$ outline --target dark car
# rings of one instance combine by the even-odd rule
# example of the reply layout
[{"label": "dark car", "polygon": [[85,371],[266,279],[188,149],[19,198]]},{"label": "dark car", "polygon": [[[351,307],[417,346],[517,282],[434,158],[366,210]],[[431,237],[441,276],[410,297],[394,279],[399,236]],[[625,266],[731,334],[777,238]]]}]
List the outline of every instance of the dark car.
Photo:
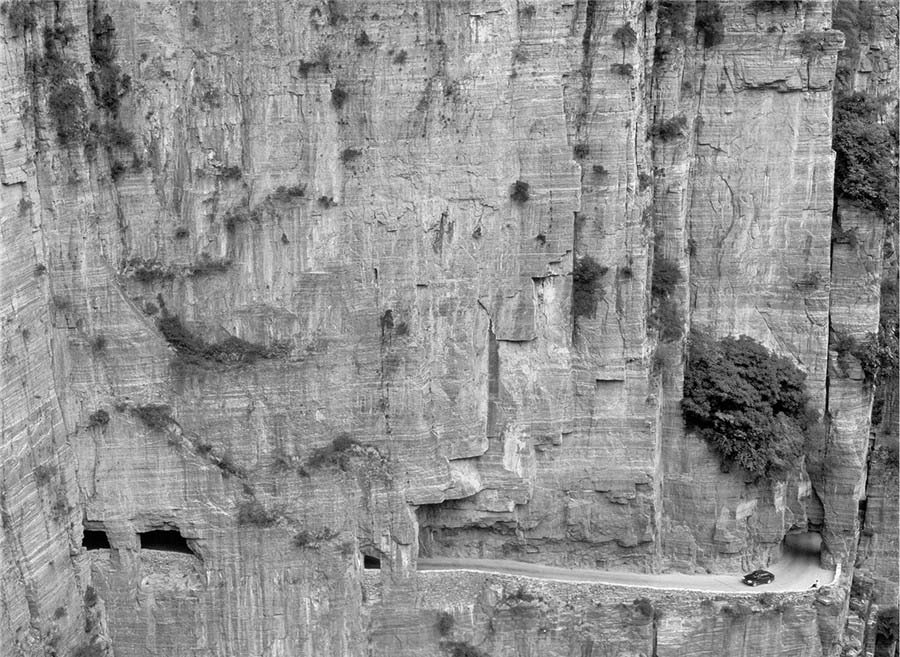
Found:
[{"label": "dark car", "polygon": [[759,569],[745,575],[742,579],[743,583],[750,586],[754,586],[771,583],[775,577],[773,573],[762,569]]}]

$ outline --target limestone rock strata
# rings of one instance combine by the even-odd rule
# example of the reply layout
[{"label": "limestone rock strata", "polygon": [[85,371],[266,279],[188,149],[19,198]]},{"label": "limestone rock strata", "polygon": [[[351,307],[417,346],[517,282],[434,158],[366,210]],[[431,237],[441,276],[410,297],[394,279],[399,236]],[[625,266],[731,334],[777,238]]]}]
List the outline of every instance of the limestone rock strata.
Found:
[{"label": "limestone rock strata", "polygon": [[827,592],[771,595],[762,602],[757,596],[707,594],[699,592],[669,592],[652,589],[583,583],[547,582],[530,578],[472,572],[420,572],[414,606],[393,600],[388,614],[380,585],[367,574],[364,580],[370,631],[386,654],[407,655],[438,654],[442,646],[469,646],[485,654],[503,656],[538,654],[559,657],[582,654],[654,654],[664,657],[727,655],[731,657],[819,656],[825,654],[819,641],[818,609],[840,604],[840,599]]},{"label": "limestone rock strata", "polygon": [[[845,419],[813,453],[845,449],[847,465],[822,456],[818,471],[801,462],[786,483],[763,486],[720,471],[716,457],[680,423],[682,340],[660,345],[650,288],[655,254],[680,267],[677,324],[752,336],[802,367],[818,409],[825,411],[829,317],[878,317],[871,285],[857,314],[850,284],[880,239],[874,232],[831,273],[829,230],[832,218],[831,82],[841,35],[830,29],[830,2],[759,12],[747,2],[722,3],[723,41],[707,50],[694,34],[695,3],[685,2],[684,38],[659,21],[659,3],[488,0],[447,2],[68,0],[34,5],[35,26],[0,19],[0,164],[3,433],[0,445],[0,657],[71,653],[90,643],[121,656],[436,654],[435,610],[450,611],[458,624],[450,638],[489,647],[492,655],[600,653],[679,655],[829,655],[839,646],[849,575],[832,592],[777,597],[773,606],[594,586],[532,585],[508,577],[416,574],[420,552],[646,571],[667,567],[731,571],[776,559],[786,532],[825,526],[826,548],[851,571],[858,499],[866,486],[865,393],[856,379],[847,379]],[[63,73],[84,98],[84,142],[60,143],[59,107],[49,102],[53,47],[66,59]],[[660,123],[682,115],[678,138],[662,139]],[[164,532],[169,549],[148,546],[151,532]],[[880,564],[888,548],[871,541]]]}]

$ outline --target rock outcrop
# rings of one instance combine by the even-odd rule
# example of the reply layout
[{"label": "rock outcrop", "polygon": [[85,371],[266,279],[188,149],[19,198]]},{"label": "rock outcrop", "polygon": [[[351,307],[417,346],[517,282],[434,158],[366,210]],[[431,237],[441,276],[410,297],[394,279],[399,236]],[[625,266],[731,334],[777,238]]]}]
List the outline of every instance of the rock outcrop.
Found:
[{"label": "rock outcrop", "polygon": [[[51,3],[9,0],[0,19],[0,211],[3,436],[0,445],[0,655],[422,655],[456,640],[502,654],[596,654],[602,644],[628,655],[834,655],[840,650],[855,558],[879,577],[878,596],[896,595],[896,494],[868,448],[871,391],[857,366],[829,350],[829,329],[862,336],[878,326],[883,224],[841,205],[842,226],[858,228],[858,244],[831,244],[834,187],[831,124],[835,69],[844,37],[832,27],[830,2],[369,1],[227,2],[79,0]],[[828,431],[808,438],[806,459],[783,482],[763,483],[720,468],[718,457],[680,420],[684,338],[690,328],[753,337],[803,369],[815,411],[831,418]],[[786,533],[821,529],[827,562],[844,568],[840,584],[819,594],[777,596],[765,603],[549,583],[539,595],[514,578],[417,574],[419,552],[650,572],[668,569],[728,572],[778,559]],[[853,74],[882,93],[897,33],[882,29]],[[653,292],[654,271],[663,259],[682,274],[664,300]],[[434,626],[438,609],[452,613],[458,628],[442,639]],[[857,554],[859,500],[868,498],[863,549]],[[879,4],[878,26],[897,15]]]}]

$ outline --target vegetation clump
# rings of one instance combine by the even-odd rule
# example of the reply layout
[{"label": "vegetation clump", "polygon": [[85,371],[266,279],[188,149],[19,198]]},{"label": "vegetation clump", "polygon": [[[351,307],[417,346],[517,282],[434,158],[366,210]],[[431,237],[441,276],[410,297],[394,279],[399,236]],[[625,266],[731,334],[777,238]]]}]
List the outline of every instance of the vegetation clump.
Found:
[{"label": "vegetation clump", "polygon": [[659,338],[661,342],[672,342],[680,339],[683,334],[683,322],[681,310],[681,306],[673,295],[677,285],[683,281],[683,276],[677,264],[661,256],[657,252],[653,265],[651,292],[654,301],[654,305],[650,318],[650,325],[659,331]]},{"label": "vegetation clump", "polygon": [[442,611],[438,613],[436,624],[438,632],[441,637],[445,637],[450,634],[455,624],[455,620],[452,614],[445,611]]},{"label": "vegetation clump", "polygon": [[176,274],[171,269],[159,261],[137,257],[133,257],[126,261],[123,266],[123,274],[143,283],[151,283],[157,281],[172,280]]},{"label": "vegetation clump", "polygon": [[87,428],[92,428],[108,425],[110,418],[108,412],[102,409],[98,409],[89,415]]},{"label": "vegetation clump", "polygon": [[723,19],[721,9],[717,0],[698,0],[695,21],[695,28],[702,39],[703,46],[708,49],[717,45],[722,42],[724,33]]},{"label": "vegetation clump", "polygon": [[517,203],[524,203],[528,201],[530,197],[530,187],[528,183],[518,179],[512,186],[510,193],[510,198]]},{"label": "vegetation clump", "polygon": [[149,428],[155,431],[166,431],[175,421],[170,414],[171,410],[168,405],[158,404],[148,404],[135,407],[131,413],[140,420]]},{"label": "vegetation clump", "polygon": [[658,30],[661,32],[668,32],[671,37],[677,39],[685,39],[687,36],[687,20],[689,9],[688,3],[681,0],[662,0],[659,5],[657,17]]},{"label": "vegetation clump", "polygon": [[835,168],[835,187],[838,195],[852,200],[863,207],[888,214],[890,218],[896,218],[898,206],[897,163],[897,129],[895,124],[889,127],[880,121],[882,102],[878,99],[858,92],[841,98],[835,103],[833,134],[833,147],[836,153]]},{"label": "vegetation clump", "polygon": [[748,336],[716,340],[698,330],[690,334],[688,358],[684,381],[684,395],[681,405],[685,424],[695,429],[718,453],[726,469],[735,464],[757,476],[776,479],[793,467],[801,453],[804,432],[810,428],[810,418],[807,412],[807,396],[804,390],[805,375],[788,359],[774,354]]},{"label": "vegetation clump", "polygon": [[629,23],[626,24],[618,28],[613,34],[613,39],[624,49],[633,47],[636,43],[637,37],[635,32]]},{"label": "vegetation clump", "polygon": [[83,140],[85,133],[85,101],[83,93],[77,82],[75,63],[63,54],[63,50],[68,44],[75,30],[71,23],[58,23],[51,27],[44,27],[44,55],[36,64],[34,68],[36,75],[46,82],[48,109],[56,124],[58,140],[64,145]]},{"label": "vegetation clump", "polygon": [[6,17],[14,33],[30,31],[36,27],[37,21],[35,14],[35,7],[31,0],[11,0],[0,4],[0,14]]},{"label": "vegetation clump", "polygon": [[115,51],[114,44],[115,28],[111,15],[107,14],[101,18],[95,19],[91,27],[90,55],[94,65],[94,70],[88,76],[93,93],[99,105],[115,116],[119,110],[120,97],[130,89],[131,85],[130,76],[122,75],[120,68],[115,62]]},{"label": "vegetation clump", "polygon": [[897,642],[900,637],[900,613],[896,607],[879,611],[876,623],[875,657],[890,657],[892,649],[896,650]]},{"label": "vegetation clump", "polygon": [[282,185],[278,187],[275,191],[269,194],[269,198],[274,201],[281,202],[286,202],[298,198],[304,198],[306,191],[306,186],[304,185],[298,184],[290,187]]},{"label": "vegetation clump", "polygon": [[332,466],[337,466],[340,470],[345,471],[349,468],[350,458],[359,446],[359,443],[346,433],[342,433],[335,437],[329,445],[316,449],[307,461],[304,469],[312,470]]},{"label": "vegetation clump", "polygon": [[754,0],[749,4],[748,8],[755,12],[773,12],[777,10],[786,11],[796,7],[798,4],[798,0]]},{"label": "vegetation clump", "polygon": [[269,347],[249,342],[233,335],[220,342],[210,343],[194,334],[185,327],[178,316],[168,313],[164,307],[162,316],[157,322],[157,326],[167,341],[173,346],[184,361],[193,364],[207,364],[211,363],[228,364],[252,364],[257,360],[284,357],[287,347],[279,343]]},{"label": "vegetation clump", "polygon": [[260,527],[268,527],[274,525],[278,518],[278,515],[266,509],[264,505],[256,499],[244,501],[239,507],[238,512],[238,523],[241,525],[250,525]]},{"label": "vegetation clump", "polygon": [[349,95],[346,89],[339,83],[332,89],[331,98],[332,105],[338,110],[342,109]]},{"label": "vegetation clump", "polygon": [[655,122],[651,129],[651,134],[665,142],[673,140],[684,135],[687,125],[687,118],[683,115],[679,115]]},{"label": "vegetation clump", "polygon": [[599,284],[599,280],[609,269],[599,264],[590,256],[584,256],[576,260],[573,269],[573,312],[575,316],[595,316],[597,300],[603,297],[603,291]]},{"label": "vegetation clump", "polygon": [[312,532],[308,530],[302,530],[292,537],[292,544],[298,548],[317,548],[322,543],[331,540],[337,536],[338,532],[334,530],[325,528],[316,532]]},{"label": "vegetation clump", "polygon": [[449,642],[444,642],[441,644],[451,657],[486,657],[485,653],[468,643],[464,642],[451,641]]},{"label": "vegetation clump", "polygon": [[347,164],[357,159],[361,156],[362,152],[361,150],[353,148],[347,148],[342,151],[341,155],[341,159],[342,163]]}]

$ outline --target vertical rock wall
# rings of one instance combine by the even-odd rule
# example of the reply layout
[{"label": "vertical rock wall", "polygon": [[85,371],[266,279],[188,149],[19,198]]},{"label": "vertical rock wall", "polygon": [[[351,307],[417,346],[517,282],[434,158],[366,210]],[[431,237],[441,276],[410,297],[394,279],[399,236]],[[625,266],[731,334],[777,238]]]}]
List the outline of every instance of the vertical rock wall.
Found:
[{"label": "vertical rock wall", "polygon": [[[670,12],[671,17],[658,23],[656,124],[659,128],[682,116],[684,128],[675,136],[657,133],[654,158],[658,256],[677,264],[686,277],[676,294],[692,328],[709,331],[718,337],[743,334],[792,359],[807,373],[807,385],[817,407],[824,406],[825,348],[827,343],[829,242],[833,165],[830,131],[832,75],[842,35],[829,30],[829,7],[816,3],[774,9],[722,3],[721,42],[712,47],[678,36],[696,20],[693,11]],[[679,406],[683,371],[669,344],[661,353],[671,373],[663,378],[664,551],[671,561],[683,565],[729,563],[734,567],[759,566],[778,556],[785,531],[805,528],[811,488],[802,465],[784,484],[744,482],[739,472],[721,473],[717,458],[701,440],[683,433]],[[807,53],[801,42],[804,35],[815,39],[816,49]]]},{"label": "vertical rock wall", "polygon": [[[716,457],[680,424],[681,341],[658,348],[649,286],[654,252],[676,263],[686,279],[677,289],[680,325],[750,335],[801,365],[820,409],[825,403],[832,161],[830,142],[831,79],[841,35],[829,30],[829,2],[761,12],[744,3],[723,3],[724,40],[709,50],[695,39],[693,3],[684,3],[687,37],[657,25],[658,6],[636,0],[557,2],[87,2],[71,1],[37,7],[31,27],[4,17],[0,149],[2,179],[3,437],[0,452],[3,572],[0,657],[112,643],[117,655],[365,654],[370,636],[376,651],[422,655],[416,640],[425,616],[414,566],[418,551],[639,570],[753,566],[775,557],[786,530],[805,528],[808,514],[831,528],[829,547],[857,531],[842,489],[811,488],[802,465],[787,484],[761,487],[719,470]],[[588,614],[586,597],[564,627],[601,622],[602,632],[584,629],[576,646],[554,627],[544,645],[525,633],[513,610],[502,618],[496,654],[543,647],[558,654],[615,639],[623,650],[671,652],[699,643],[708,652],[761,650],[737,636],[780,634],[774,654],[826,654],[836,630],[820,627],[831,611],[767,612],[751,621],[726,619],[719,605],[690,607],[691,626],[674,606],[661,626],[622,607]],[[85,101],[83,138],[61,145],[59,108],[48,102],[59,83],[41,62],[57,47]],[[140,534],[158,529],[180,533],[188,551],[142,549]],[[378,607],[360,587],[364,555],[381,565]],[[675,140],[664,140],[653,126],[683,114],[686,128]],[[842,471],[855,496],[866,451],[854,448],[855,465]],[[107,535],[109,547],[82,549],[84,528]]]}]

